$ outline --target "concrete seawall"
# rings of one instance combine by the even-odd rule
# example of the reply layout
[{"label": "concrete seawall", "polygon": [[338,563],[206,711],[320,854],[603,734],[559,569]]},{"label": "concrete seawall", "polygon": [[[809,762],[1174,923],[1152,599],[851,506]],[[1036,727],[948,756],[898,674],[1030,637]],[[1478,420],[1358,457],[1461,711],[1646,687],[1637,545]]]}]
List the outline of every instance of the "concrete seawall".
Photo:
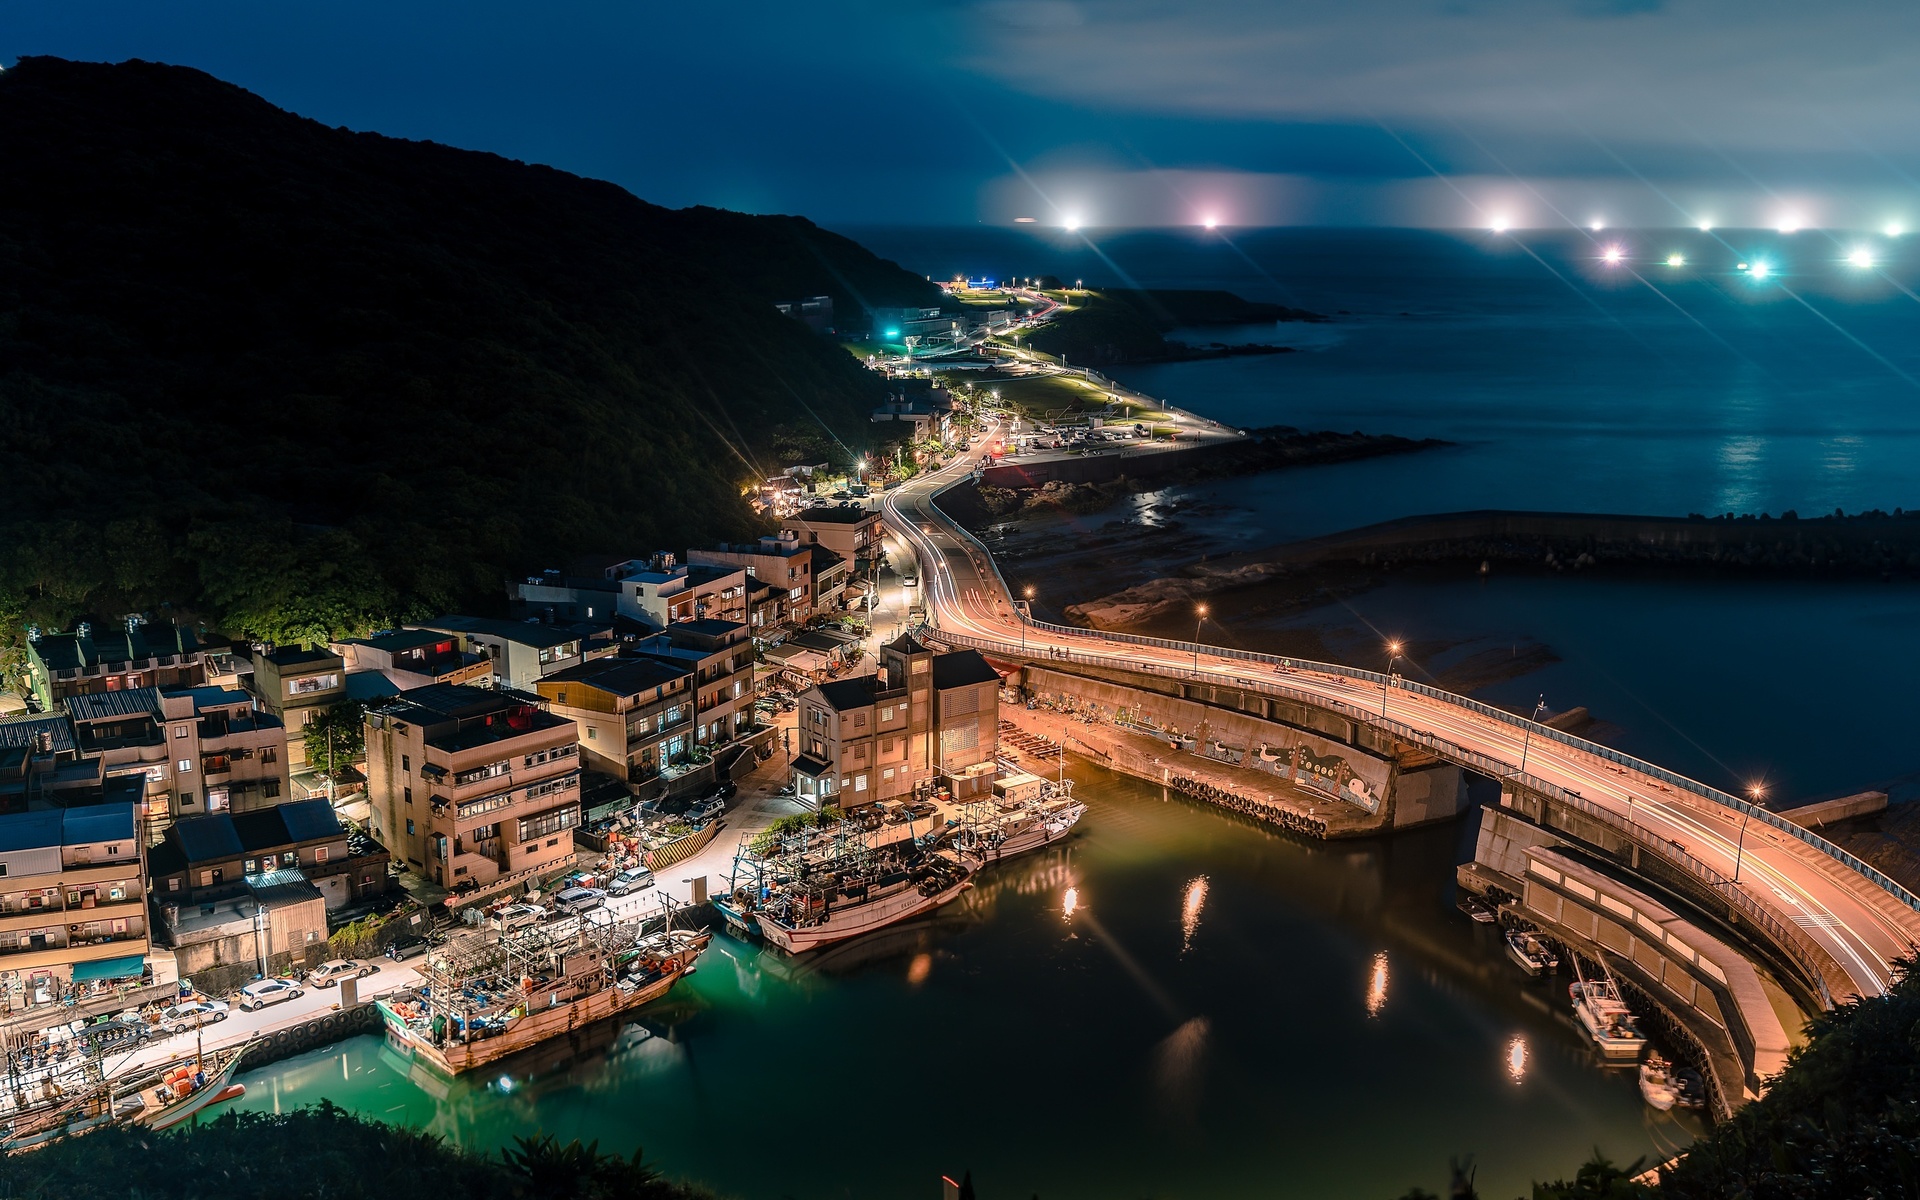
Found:
[{"label": "concrete seawall", "polygon": [[1202,442],[1189,447],[1155,449],[1135,448],[1109,451],[1094,455],[1064,456],[1039,456],[1006,460],[981,472],[984,485],[1010,489],[1036,488],[1049,482],[1088,483],[1105,482],[1121,477],[1147,479],[1199,468],[1218,458],[1224,442]]}]

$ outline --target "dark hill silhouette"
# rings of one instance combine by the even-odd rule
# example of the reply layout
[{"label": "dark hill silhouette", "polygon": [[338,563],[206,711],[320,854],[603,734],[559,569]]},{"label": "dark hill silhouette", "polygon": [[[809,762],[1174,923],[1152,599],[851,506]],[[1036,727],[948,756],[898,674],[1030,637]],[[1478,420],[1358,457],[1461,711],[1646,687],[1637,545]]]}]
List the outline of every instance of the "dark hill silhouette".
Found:
[{"label": "dark hill silhouette", "polygon": [[0,77],[0,535],[0,620],[58,623],[85,609],[109,613],[172,603],[245,634],[281,638],[363,626],[417,609],[497,601],[503,576],[594,548],[675,549],[752,529],[740,482],[786,457],[816,460],[839,440],[857,449],[882,383],[833,345],[773,310],[772,301],[828,293],[837,308],[940,302],[931,284],[802,219],[659,208],[612,185],[492,155],[326,127],[195,70],[140,62],[105,65],[29,57]]}]

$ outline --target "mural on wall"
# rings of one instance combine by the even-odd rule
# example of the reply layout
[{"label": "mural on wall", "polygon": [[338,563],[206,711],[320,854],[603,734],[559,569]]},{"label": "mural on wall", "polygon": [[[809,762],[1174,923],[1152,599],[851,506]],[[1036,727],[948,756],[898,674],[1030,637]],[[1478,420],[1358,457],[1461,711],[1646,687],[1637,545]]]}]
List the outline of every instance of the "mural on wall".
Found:
[{"label": "mural on wall", "polygon": [[[1318,750],[1304,737],[1292,745],[1262,743],[1257,756],[1260,765],[1302,786],[1330,797],[1354,804],[1370,814],[1378,813],[1384,789],[1384,779],[1373,781],[1362,776],[1348,758],[1335,748],[1325,752]],[[1368,774],[1386,775],[1386,765],[1363,757],[1362,763]],[[1321,739],[1311,739],[1326,745]]]}]

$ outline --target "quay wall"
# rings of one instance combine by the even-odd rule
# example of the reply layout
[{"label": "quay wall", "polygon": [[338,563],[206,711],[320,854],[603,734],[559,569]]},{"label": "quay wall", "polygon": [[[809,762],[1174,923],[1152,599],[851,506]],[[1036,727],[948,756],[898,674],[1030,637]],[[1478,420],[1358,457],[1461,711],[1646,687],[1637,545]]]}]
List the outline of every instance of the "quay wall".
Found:
[{"label": "quay wall", "polygon": [[989,486],[1011,489],[1037,488],[1049,482],[1088,483],[1105,482],[1124,476],[1137,480],[1186,471],[1205,465],[1224,446],[1236,443],[1217,439],[1189,446],[1164,449],[1137,447],[1109,450],[1095,455],[1019,457],[983,469],[980,482]]},{"label": "quay wall", "polygon": [[286,1058],[337,1043],[352,1037],[381,1033],[382,1023],[376,1006],[370,1002],[321,1013],[310,1014],[304,1019],[272,1030],[264,1030],[245,1052],[240,1071],[252,1070]]}]

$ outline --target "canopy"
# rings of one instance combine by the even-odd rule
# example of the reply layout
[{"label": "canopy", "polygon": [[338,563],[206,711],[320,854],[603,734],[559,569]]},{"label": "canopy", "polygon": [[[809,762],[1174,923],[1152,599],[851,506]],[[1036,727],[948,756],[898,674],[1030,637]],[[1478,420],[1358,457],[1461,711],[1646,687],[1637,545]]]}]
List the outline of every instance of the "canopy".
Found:
[{"label": "canopy", "polygon": [[145,959],[143,955],[132,955],[118,958],[105,959],[79,963],[74,966],[72,976],[73,982],[79,982],[141,976],[144,970]]}]

